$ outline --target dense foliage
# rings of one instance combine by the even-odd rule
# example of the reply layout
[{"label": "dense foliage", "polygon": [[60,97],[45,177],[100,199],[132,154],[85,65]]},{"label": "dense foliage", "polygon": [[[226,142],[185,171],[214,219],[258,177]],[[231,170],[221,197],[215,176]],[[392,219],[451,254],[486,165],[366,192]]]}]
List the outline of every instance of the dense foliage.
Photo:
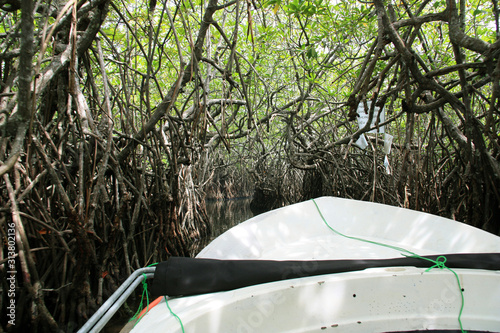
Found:
[{"label": "dense foliage", "polygon": [[[499,134],[500,74],[499,6],[497,0],[352,1],[298,0],[162,1],[136,2],[100,0],[62,1],[0,0],[0,223],[6,247],[8,224],[16,224],[17,327],[10,326],[4,317],[0,329],[12,330],[71,331],[79,327],[133,270],[174,255],[194,255],[211,230],[204,203],[204,197],[231,197],[255,193],[253,205],[257,212],[325,194],[386,203],[446,216],[500,234],[500,138]],[[2,268],[2,290],[7,290],[6,267]],[[7,263],[7,249],[2,249],[1,265]],[[2,293],[2,313],[9,299]],[[366,125],[359,125],[357,118],[366,118]]]}]

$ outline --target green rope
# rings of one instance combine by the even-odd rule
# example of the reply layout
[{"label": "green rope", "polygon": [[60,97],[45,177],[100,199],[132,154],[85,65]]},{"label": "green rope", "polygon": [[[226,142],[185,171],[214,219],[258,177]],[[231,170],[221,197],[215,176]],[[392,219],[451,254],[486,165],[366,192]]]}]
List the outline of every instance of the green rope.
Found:
[{"label": "green rope", "polygon": [[134,317],[130,318],[129,322],[137,319],[137,321],[134,326],[140,321],[144,315],[139,318],[137,318],[140,313],[142,310],[144,298],[146,298],[147,306],[146,314],[149,310],[149,296],[147,288],[147,278],[146,274],[143,273],[143,279],[142,283],[143,289],[140,303],[136,312],[133,316]]},{"label": "green rope", "polygon": [[415,253],[401,247],[394,246],[365,239],[346,235],[336,230],[328,224],[319,207],[314,199],[311,199],[316,207],[317,210],[321,218],[327,227],[335,233],[343,237],[350,239],[372,244],[396,250],[402,252],[401,255],[408,257],[412,257],[426,260],[435,264],[428,269],[424,272],[427,272],[434,268],[446,269],[453,273],[455,277],[460,291],[461,297],[461,307],[458,316],[458,320],[460,327],[461,332],[466,333],[466,332],[463,328],[461,318],[465,302],[463,292],[458,275],[455,271],[445,265],[446,260],[447,260],[445,256],[440,256],[434,260],[429,258],[423,257]]},{"label": "green rope", "polygon": [[174,313],[170,307],[166,296],[164,296],[165,302],[169,310],[171,315],[173,316],[178,320],[181,327],[182,332],[185,333],[184,327],[181,319]]},{"label": "green rope", "polygon": [[461,299],[461,305],[458,317],[458,321],[462,332],[466,333],[466,332],[463,328],[461,318],[464,307],[465,302],[464,298],[463,291],[458,274],[453,270],[445,265],[445,263],[447,259],[445,256],[440,256],[435,259],[437,260],[433,260],[428,258],[417,256],[418,258],[427,260],[434,263],[435,265],[429,268],[424,272],[427,272],[434,268],[445,269],[446,269],[453,273],[457,282],[460,293]]},{"label": "green rope", "polygon": [[[149,296],[147,288],[147,277],[144,273],[143,276],[144,278],[142,282],[143,288],[143,290],[140,303],[137,311],[134,315],[129,321],[129,322],[134,320],[137,319],[136,324],[135,322],[134,326],[141,320],[144,315],[148,313],[149,309]],[[165,302],[171,314],[179,321],[181,328],[182,332],[185,333],[184,328],[182,321],[171,309],[168,303],[166,296],[164,296]],[[143,315],[139,318],[137,318],[141,311],[143,306],[143,301],[146,296],[147,307],[146,310]],[[156,265],[159,263],[155,263],[151,264],[146,267],[151,267]]]},{"label": "green rope", "polygon": [[359,241],[376,245],[385,247],[409,254],[410,256],[414,256],[419,257],[417,254],[406,249],[399,247],[393,246],[391,245],[368,240],[356,237],[349,236],[342,233],[336,230],[329,225],[318,206],[315,200],[311,199],[315,205],[318,212],[323,221],[330,230],[339,235],[346,238]]},{"label": "green rope", "polygon": [[[136,312],[129,320],[129,322],[137,319],[137,320],[134,325],[135,328],[135,326],[149,310],[149,303],[150,305],[149,298],[149,294],[147,288],[147,278],[146,274],[143,273],[143,280],[142,282],[143,290],[140,303]],[[147,304],[145,313],[141,316],[142,317],[137,318],[138,316],[141,312],[142,311],[144,298],[146,298],[146,302]],[[154,263],[147,266],[145,267],[151,267],[156,265],[159,263]]]}]

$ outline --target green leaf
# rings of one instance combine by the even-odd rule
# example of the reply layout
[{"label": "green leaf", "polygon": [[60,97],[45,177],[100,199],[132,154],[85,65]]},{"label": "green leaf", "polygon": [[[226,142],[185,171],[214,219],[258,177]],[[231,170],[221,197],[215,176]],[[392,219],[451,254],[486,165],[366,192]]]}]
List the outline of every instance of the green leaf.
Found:
[{"label": "green leaf", "polygon": [[306,52],[306,56],[310,59],[316,59],[318,55],[317,52],[313,46],[312,46],[308,48]]}]

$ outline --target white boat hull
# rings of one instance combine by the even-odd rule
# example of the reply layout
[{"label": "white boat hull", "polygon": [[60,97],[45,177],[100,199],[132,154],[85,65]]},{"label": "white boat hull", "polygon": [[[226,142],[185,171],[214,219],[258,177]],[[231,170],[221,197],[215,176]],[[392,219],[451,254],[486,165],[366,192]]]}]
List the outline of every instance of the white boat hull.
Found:
[{"label": "white boat hull", "polygon": [[[476,269],[455,269],[462,291],[454,274],[449,269],[405,267],[384,267],[344,273],[331,274],[284,280],[209,294],[169,299],[168,303],[173,312],[181,319],[185,332],[385,332],[443,329],[459,329],[459,313],[464,299],[460,320],[465,330],[500,332],[500,271]],[[312,201],[304,202],[260,215],[231,229],[212,242],[199,254],[199,258],[297,260],[397,258],[402,256],[400,250],[348,237],[354,237],[398,247],[423,255],[462,253],[500,253],[500,237],[485,232],[458,222],[431,215],[384,205],[326,197],[315,200],[333,231],[326,225]],[[180,322],[175,318],[163,300],[151,309],[137,325],[132,332],[182,332]],[[310,262],[304,261],[304,271],[311,269]]]}]

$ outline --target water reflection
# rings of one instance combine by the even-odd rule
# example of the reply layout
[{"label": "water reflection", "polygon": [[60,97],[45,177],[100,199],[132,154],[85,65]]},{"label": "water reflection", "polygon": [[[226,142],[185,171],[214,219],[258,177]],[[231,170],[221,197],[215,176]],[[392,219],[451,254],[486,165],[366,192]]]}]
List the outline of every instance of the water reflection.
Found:
[{"label": "water reflection", "polygon": [[214,239],[232,227],[254,216],[254,215],[250,209],[251,196],[247,198],[225,199],[206,199],[205,203],[206,205],[207,213],[210,219],[211,227],[211,236],[207,239],[198,239],[192,243],[189,251],[191,256],[194,257],[206,246]]},{"label": "water reflection", "polygon": [[210,241],[212,240],[232,227],[254,216],[250,209],[251,196],[248,198],[241,198],[226,200],[206,200],[206,204],[207,212],[212,224],[212,232]]}]

